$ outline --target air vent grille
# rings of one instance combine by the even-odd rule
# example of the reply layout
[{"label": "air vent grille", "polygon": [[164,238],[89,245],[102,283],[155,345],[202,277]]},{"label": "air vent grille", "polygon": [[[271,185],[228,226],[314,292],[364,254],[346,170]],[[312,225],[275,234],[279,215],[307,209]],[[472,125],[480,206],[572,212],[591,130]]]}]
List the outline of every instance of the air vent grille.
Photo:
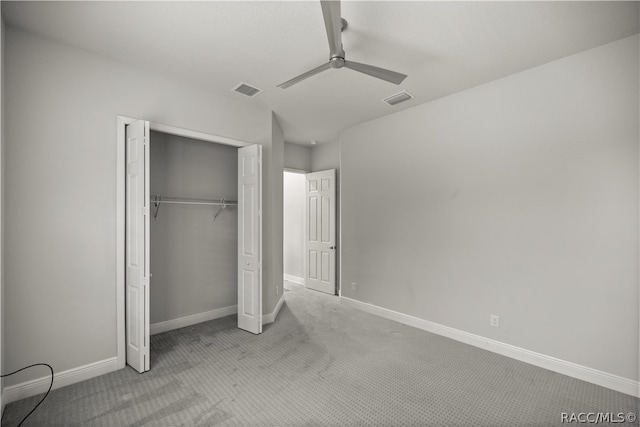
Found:
[{"label": "air vent grille", "polygon": [[232,90],[232,91],[251,98],[256,96],[262,92],[263,90],[250,85],[243,82],[242,82],[235,86]]},{"label": "air vent grille", "polygon": [[382,101],[392,106],[397,104],[414,98],[412,95],[405,91],[403,91],[396,94],[390,96],[386,98],[382,99]]}]

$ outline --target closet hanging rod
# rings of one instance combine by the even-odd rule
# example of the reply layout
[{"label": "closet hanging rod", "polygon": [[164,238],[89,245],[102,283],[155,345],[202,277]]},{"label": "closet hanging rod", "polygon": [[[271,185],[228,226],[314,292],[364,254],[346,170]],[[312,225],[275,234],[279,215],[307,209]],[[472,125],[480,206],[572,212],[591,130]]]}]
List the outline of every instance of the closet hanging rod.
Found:
[{"label": "closet hanging rod", "polygon": [[195,201],[179,201],[160,199],[162,200],[156,200],[152,198],[149,200],[155,203],[179,204],[207,205],[219,205],[234,206],[238,203],[234,201],[213,201],[209,202]]},{"label": "closet hanging rod", "polygon": [[218,205],[233,206],[237,205],[237,201],[228,200],[224,199],[196,199],[178,198],[163,196],[151,196],[149,201],[156,203],[184,204],[207,205]]},{"label": "closet hanging rod", "polygon": [[237,201],[231,201],[224,199],[196,199],[182,198],[158,195],[152,195],[149,200],[154,203],[155,207],[154,219],[157,219],[160,206],[162,203],[175,204],[204,205],[210,205],[219,207],[214,216],[214,221],[219,215],[219,214],[229,206],[237,206]]}]

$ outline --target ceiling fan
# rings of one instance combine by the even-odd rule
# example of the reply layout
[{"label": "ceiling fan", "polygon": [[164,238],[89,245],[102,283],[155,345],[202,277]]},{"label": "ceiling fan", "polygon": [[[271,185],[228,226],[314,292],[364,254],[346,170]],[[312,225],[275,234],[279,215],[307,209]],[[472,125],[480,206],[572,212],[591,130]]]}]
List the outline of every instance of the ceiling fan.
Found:
[{"label": "ceiling fan", "polygon": [[340,68],[344,67],[399,85],[407,76],[407,75],[374,66],[345,60],[345,52],[342,45],[341,32],[346,26],[346,20],[341,18],[341,10],[340,1],[330,0],[320,0],[330,49],[330,57],[329,62],[322,65],[278,85],[278,87],[285,89],[314,75],[331,68]]}]

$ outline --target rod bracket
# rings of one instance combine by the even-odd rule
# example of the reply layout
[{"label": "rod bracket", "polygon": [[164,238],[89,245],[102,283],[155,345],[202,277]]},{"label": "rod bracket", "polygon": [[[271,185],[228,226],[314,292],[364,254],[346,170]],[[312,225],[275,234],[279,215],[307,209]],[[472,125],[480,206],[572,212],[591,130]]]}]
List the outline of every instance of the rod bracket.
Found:
[{"label": "rod bracket", "polygon": [[221,202],[222,203],[218,208],[214,216],[214,221],[222,211],[226,209],[227,207],[225,199],[222,199]]},{"label": "rod bracket", "polygon": [[155,213],[154,214],[154,220],[157,220],[157,218],[161,202],[161,196],[159,195],[155,195],[154,198]]}]

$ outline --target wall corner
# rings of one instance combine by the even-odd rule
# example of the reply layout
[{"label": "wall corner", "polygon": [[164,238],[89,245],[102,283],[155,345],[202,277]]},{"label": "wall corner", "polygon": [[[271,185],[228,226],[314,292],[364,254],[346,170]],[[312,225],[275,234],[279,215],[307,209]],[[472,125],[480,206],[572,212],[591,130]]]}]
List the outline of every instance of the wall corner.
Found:
[{"label": "wall corner", "polygon": [[[4,46],[6,38],[4,20],[2,16],[2,9],[0,9],[0,372],[4,372],[4,309],[4,193],[5,180],[4,177],[4,146],[5,142],[4,115],[5,111],[4,104],[5,91],[4,90],[4,62],[5,50]],[[4,406],[6,401],[4,397],[4,381],[0,377],[0,419],[4,410]]]},{"label": "wall corner", "polygon": [[[4,317],[4,252],[4,188],[5,184],[4,173],[4,162],[5,130],[4,123],[5,107],[4,109],[5,99],[4,82],[5,78],[4,74],[5,54],[5,25],[0,8],[0,372],[4,372],[4,324],[5,326]],[[6,401],[4,397],[4,381],[0,377],[0,417],[1,419]]]},{"label": "wall corner", "polygon": [[263,314],[273,312],[283,291],[283,182],[284,160],[284,138],[282,129],[275,114],[271,112],[271,139],[263,145],[263,270],[262,303]]}]

